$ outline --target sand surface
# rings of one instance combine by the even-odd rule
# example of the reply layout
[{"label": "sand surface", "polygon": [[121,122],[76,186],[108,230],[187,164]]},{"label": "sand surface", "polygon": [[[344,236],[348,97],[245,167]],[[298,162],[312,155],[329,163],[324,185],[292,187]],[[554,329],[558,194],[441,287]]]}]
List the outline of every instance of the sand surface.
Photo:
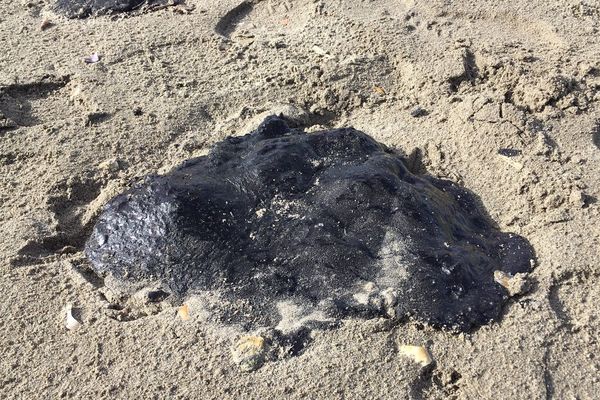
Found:
[{"label": "sand surface", "polygon": [[[71,21],[54,14],[48,0],[17,0],[0,2],[0,349],[0,399],[82,398],[258,399],[268,398],[353,399],[594,399],[600,392],[600,307],[600,216],[597,199],[600,194],[600,5],[593,0],[434,1],[353,0],[349,1],[187,1],[187,5],[120,16]],[[451,334],[412,322],[392,323],[387,320],[347,320],[339,329],[315,331],[302,354],[266,364],[256,372],[242,373],[232,360],[230,349],[240,332],[205,324],[192,305],[187,322],[176,316],[176,306],[162,307],[122,319],[111,309],[100,279],[89,274],[82,246],[100,209],[112,196],[150,173],[165,172],[188,157],[205,154],[209,147],[226,136],[247,133],[269,112],[301,111],[308,128],[354,126],[386,144],[409,153],[417,148],[429,173],[457,181],[477,194],[500,228],[527,237],[537,252],[537,266],[527,278],[530,290],[512,298],[501,321],[467,334]],[[427,346],[435,362],[424,369],[399,353],[403,344]],[[76,330],[65,329],[64,308],[71,303],[83,324]],[[82,58],[99,52],[100,62],[86,65]]]}]

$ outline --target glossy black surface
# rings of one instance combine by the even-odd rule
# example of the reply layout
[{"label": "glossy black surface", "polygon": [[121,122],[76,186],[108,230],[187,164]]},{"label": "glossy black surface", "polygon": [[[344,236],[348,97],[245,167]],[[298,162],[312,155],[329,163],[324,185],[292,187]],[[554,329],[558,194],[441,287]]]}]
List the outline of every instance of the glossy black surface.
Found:
[{"label": "glossy black surface", "polygon": [[170,0],[56,0],[55,9],[58,13],[70,18],[83,18],[100,15],[131,11],[144,6],[153,6],[170,4]]},{"label": "glossy black surface", "polygon": [[228,138],[217,144],[207,156],[189,160],[167,175],[148,177],[144,183],[114,198],[106,207],[86,245],[86,253],[97,272],[134,286],[160,282],[163,291],[182,298],[194,292],[215,291],[225,300],[215,311],[219,318],[251,326],[275,326],[280,318],[276,304],[290,300],[334,319],[348,315],[372,316],[384,311],[376,304],[360,304],[356,296],[370,282],[397,295],[397,317],[410,316],[438,327],[467,330],[498,318],[508,293],[493,280],[495,269],[512,273],[530,271],[534,251],[522,237],[498,231],[480,209],[474,195],[451,182],[409,172],[403,158],[365,134],[351,128],[311,133],[289,129],[282,119],[270,116],[257,130],[245,136]]}]

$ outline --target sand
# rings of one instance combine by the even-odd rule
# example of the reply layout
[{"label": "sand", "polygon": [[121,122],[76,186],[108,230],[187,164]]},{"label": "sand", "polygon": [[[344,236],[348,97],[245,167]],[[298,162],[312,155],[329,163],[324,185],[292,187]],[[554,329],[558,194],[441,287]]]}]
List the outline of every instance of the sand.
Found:
[{"label": "sand", "polygon": [[[56,15],[45,0],[17,0],[0,3],[0,349],[0,398],[175,398],[179,399],[270,398],[593,399],[600,392],[599,321],[600,230],[598,205],[600,165],[600,7],[594,1],[515,0],[501,5],[493,1],[257,1],[240,6],[240,1],[186,1],[193,9],[181,6],[123,16],[71,21]],[[188,321],[177,316],[177,307],[161,307],[119,321],[102,291],[102,281],[87,272],[82,246],[101,207],[115,194],[151,173],[165,172],[187,158],[200,155],[225,136],[244,134],[269,112],[300,107],[309,130],[351,125],[408,154],[415,149],[430,174],[455,180],[476,193],[501,229],[525,236],[536,249],[537,265],[527,277],[528,289],[511,300],[501,321],[466,334],[452,334],[412,322],[392,323],[388,320],[348,320],[338,329],[314,331],[303,353],[266,364],[256,372],[240,372],[229,351],[238,338],[238,332],[205,324],[192,305]],[[403,345],[426,346],[434,362],[424,367],[401,354]],[[65,329],[64,309],[71,304],[82,324],[77,330]],[[97,51],[100,62],[88,65],[82,60]]]}]

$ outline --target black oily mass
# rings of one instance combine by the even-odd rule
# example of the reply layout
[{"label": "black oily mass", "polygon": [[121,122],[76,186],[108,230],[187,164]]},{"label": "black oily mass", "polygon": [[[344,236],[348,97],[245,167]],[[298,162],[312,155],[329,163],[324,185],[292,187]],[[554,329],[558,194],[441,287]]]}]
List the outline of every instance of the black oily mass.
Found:
[{"label": "black oily mass", "polygon": [[56,12],[70,18],[79,18],[132,11],[145,6],[151,7],[156,6],[173,4],[173,0],[56,0],[54,7]]},{"label": "black oily mass", "polygon": [[497,319],[508,296],[506,289],[494,281],[494,270],[512,274],[530,271],[534,256],[531,246],[521,236],[500,232],[482,211],[474,194],[452,182],[410,172],[405,158],[364,133],[351,128],[306,133],[299,129],[292,129],[279,117],[269,117],[254,131],[242,137],[229,137],[215,145],[207,156],[190,159],[166,175],[146,177],[145,182],[112,199],[101,214],[84,249],[96,272],[134,290],[152,284],[179,300],[195,293],[218,299],[210,311],[220,320],[253,328],[289,325],[290,313],[299,325],[334,320],[349,316],[372,316],[385,314],[398,318],[410,317],[436,327],[465,331]]}]

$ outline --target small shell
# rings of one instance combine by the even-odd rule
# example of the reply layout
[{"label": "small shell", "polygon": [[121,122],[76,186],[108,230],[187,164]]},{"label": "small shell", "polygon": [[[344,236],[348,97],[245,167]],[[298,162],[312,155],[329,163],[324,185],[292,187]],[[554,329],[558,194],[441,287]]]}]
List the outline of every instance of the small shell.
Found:
[{"label": "small shell", "polygon": [[90,64],[99,62],[101,57],[98,53],[94,53],[89,56],[90,57],[85,57],[84,60],[85,63]]},{"label": "small shell", "polygon": [[399,349],[400,354],[404,355],[405,357],[410,358],[414,361],[420,364],[424,367],[432,363],[433,360],[429,352],[426,348],[422,346],[402,345]]},{"label": "small shell", "polygon": [[70,330],[74,330],[78,329],[82,325],[73,315],[72,310],[72,306],[68,304],[65,308],[65,327]]},{"label": "small shell", "polygon": [[368,292],[372,292],[376,290],[377,288],[376,284],[372,282],[367,282],[364,286],[364,290]]},{"label": "small shell", "polygon": [[253,44],[256,40],[255,36],[253,35],[238,35],[235,39],[235,41],[245,47],[247,47]]},{"label": "small shell", "polygon": [[312,47],[312,51],[316,53],[316,54],[325,58],[330,59],[334,57],[330,55],[329,52],[320,47],[320,46],[315,45]]},{"label": "small shell", "polygon": [[189,307],[187,304],[183,304],[183,305],[179,307],[177,313],[181,320],[186,321],[190,320]]},{"label": "small shell", "polygon": [[374,86],[373,89],[374,92],[380,95],[386,95],[386,93],[385,89],[380,86]]}]

